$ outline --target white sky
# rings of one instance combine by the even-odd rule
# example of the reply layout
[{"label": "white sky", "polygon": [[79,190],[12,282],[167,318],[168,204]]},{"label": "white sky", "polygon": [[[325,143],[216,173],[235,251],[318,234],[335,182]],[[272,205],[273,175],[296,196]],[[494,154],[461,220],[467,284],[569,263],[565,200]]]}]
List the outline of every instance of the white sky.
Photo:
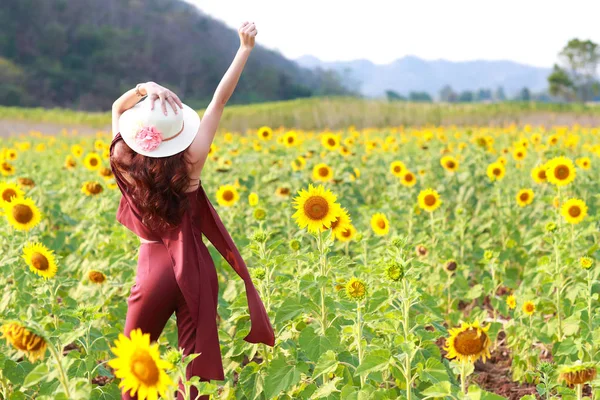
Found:
[{"label": "white sky", "polygon": [[440,58],[455,61],[482,59],[489,60],[505,59],[550,68],[556,60],[558,53],[570,38],[590,39],[600,44],[600,0],[366,0],[188,0],[206,13],[236,29],[246,20],[255,22],[258,30],[257,43],[280,52],[285,56],[293,59],[303,55],[312,55],[325,61],[368,59],[377,64],[384,64],[406,55],[414,55],[428,60]]}]

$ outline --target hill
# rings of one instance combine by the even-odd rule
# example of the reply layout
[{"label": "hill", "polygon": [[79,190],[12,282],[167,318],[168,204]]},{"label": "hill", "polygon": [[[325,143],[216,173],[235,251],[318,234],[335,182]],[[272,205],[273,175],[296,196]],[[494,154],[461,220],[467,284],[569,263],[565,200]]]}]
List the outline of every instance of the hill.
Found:
[{"label": "hill", "polygon": [[446,85],[450,85],[455,91],[476,90],[483,88],[488,88],[494,90],[499,87],[503,87],[507,95],[512,96],[524,87],[528,87],[532,91],[540,91],[547,88],[547,77],[552,71],[548,68],[540,68],[509,61],[484,61],[480,60],[463,62],[455,62],[444,60],[436,60],[430,61],[412,56],[403,57],[389,64],[378,65],[366,60],[341,61],[337,62],[324,62],[313,56],[304,56],[295,60],[302,66],[316,70],[323,69],[332,69],[340,74],[346,87],[358,90],[364,95],[374,97],[383,96],[386,90],[393,90],[399,93],[407,94],[411,91],[425,91],[436,97],[440,90]]},{"label": "hill", "polygon": [[[191,5],[180,0],[2,0],[0,11],[0,105],[20,106],[63,107],[87,110],[106,110],[121,93],[141,81],[154,80],[174,90],[190,105],[197,108],[205,106],[232,60],[239,46],[238,33]],[[248,103],[289,99],[318,95],[347,94],[334,73],[305,69],[278,53],[263,47],[258,39],[230,103]]]}]

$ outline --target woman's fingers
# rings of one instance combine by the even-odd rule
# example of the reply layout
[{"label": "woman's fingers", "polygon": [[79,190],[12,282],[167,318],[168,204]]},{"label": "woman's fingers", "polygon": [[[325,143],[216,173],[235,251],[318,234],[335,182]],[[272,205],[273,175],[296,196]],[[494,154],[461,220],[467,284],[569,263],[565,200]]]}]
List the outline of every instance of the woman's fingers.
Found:
[{"label": "woman's fingers", "polygon": [[154,104],[158,96],[156,93],[151,93],[149,97],[150,97],[151,110],[155,109],[154,108]]},{"label": "woman's fingers", "polygon": [[172,92],[170,94],[175,103],[182,109],[183,108],[183,104],[179,97],[176,94]]},{"label": "woman's fingers", "polygon": [[169,104],[170,104],[173,109],[176,115],[178,112],[178,107],[173,97],[169,96],[166,99]]},{"label": "woman's fingers", "polygon": [[161,101],[161,106],[164,114],[167,115],[166,100],[166,96],[165,92],[160,91],[158,95]]}]

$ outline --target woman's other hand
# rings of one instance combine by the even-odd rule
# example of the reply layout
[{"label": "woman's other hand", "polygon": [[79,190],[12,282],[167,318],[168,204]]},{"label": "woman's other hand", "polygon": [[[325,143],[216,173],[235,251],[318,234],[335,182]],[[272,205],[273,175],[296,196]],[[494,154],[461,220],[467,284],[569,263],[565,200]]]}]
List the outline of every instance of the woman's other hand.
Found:
[{"label": "woman's other hand", "polygon": [[170,90],[162,86],[150,81],[145,83],[141,86],[140,91],[145,91],[149,98],[150,99],[151,109],[154,109],[154,104],[157,99],[160,99],[162,109],[164,114],[167,115],[167,103],[169,103],[173,109],[176,114],[179,112],[178,108],[182,109],[183,107],[182,102],[176,94]]},{"label": "woman's other hand", "polygon": [[240,39],[240,46],[244,48],[253,49],[255,42],[255,38],[257,34],[257,30],[254,22],[245,21],[238,30],[239,35]]}]

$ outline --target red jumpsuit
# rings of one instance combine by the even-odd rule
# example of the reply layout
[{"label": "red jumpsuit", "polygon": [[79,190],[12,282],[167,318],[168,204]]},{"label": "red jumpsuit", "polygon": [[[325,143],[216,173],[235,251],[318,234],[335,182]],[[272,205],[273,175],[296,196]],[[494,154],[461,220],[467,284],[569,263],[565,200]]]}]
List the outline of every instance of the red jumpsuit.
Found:
[{"label": "red jumpsuit", "polygon": [[[169,232],[155,232],[144,225],[128,190],[128,183],[111,163],[111,168],[122,194],[116,216],[119,222],[140,237],[157,243],[144,243],[140,245],[135,283],[127,300],[128,305],[124,333],[128,337],[132,329],[141,328],[144,333],[150,333],[151,341],[157,340],[171,315],[176,312],[178,336],[178,346],[184,348],[184,354],[202,353],[188,365],[187,378],[198,375],[203,381],[216,380],[225,380],[217,327],[218,281],[214,262],[202,238],[203,234],[228,262],[244,282],[251,323],[250,332],[243,339],[250,343],[261,343],[274,346],[275,336],[267,313],[249,274],[247,267],[231,237],[211,203],[200,181],[198,190],[188,193],[190,205],[177,229]],[[110,147],[111,157],[116,142],[123,139],[119,132],[113,140]],[[137,399],[128,393],[123,393],[122,399]],[[198,394],[193,387],[192,400]],[[183,383],[179,381],[179,387],[183,389]],[[200,397],[208,400],[208,395]]]}]

